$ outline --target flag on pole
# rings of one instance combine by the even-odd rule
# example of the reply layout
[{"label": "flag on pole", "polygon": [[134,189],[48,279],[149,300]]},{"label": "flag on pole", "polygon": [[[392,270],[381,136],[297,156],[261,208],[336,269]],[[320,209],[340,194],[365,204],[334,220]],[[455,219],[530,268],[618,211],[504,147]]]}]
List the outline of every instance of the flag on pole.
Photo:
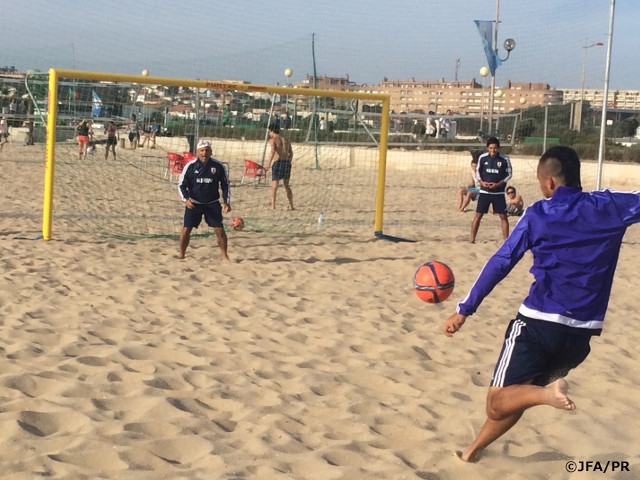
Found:
[{"label": "flag on pole", "polygon": [[482,38],[484,49],[491,75],[491,76],[495,76],[495,71],[502,63],[493,47],[493,21],[484,21],[474,20],[477,27]]},{"label": "flag on pole", "polygon": [[92,115],[92,117],[98,117],[102,116],[103,111],[104,107],[100,98],[95,91],[92,92],[93,96]]}]

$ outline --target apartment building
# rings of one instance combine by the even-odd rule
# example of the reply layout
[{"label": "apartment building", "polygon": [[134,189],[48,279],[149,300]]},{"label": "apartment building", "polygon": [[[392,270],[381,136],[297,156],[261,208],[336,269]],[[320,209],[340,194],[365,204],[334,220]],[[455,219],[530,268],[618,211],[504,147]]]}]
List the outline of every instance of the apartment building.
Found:
[{"label": "apartment building", "polygon": [[[640,110],[640,90],[609,90],[607,97],[607,106],[613,108],[627,110]],[[583,100],[588,102],[593,106],[597,106],[602,105],[604,97],[604,89],[584,89],[567,88],[563,89],[564,95],[563,99],[565,103]]]}]

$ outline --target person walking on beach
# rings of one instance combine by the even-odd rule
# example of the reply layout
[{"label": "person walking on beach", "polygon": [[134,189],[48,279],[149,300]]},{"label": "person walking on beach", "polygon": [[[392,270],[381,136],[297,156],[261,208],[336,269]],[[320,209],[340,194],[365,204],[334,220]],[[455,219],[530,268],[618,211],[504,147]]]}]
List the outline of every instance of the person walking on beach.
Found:
[{"label": "person walking on beach", "polygon": [[[209,141],[202,140],[198,142],[196,151],[197,157],[185,165],[179,180],[179,189],[180,195],[185,204],[184,221],[179,240],[179,258],[184,259],[187,248],[189,244],[191,231],[199,226],[203,216],[207,224],[214,229],[222,256],[222,261],[228,261],[227,246],[227,238],[223,225],[223,215],[231,211],[230,200],[230,184],[223,164],[212,157],[211,145]],[[219,195],[222,190],[222,197]]]},{"label": "person walking on beach", "polygon": [[271,208],[275,210],[276,200],[276,195],[280,179],[282,180],[287,196],[290,210],[294,210],[293,197],[292,191],[289,184],[291,172],[291,165],[293,158],[293,151],[290,141],[279,134],[280,130],[280,126],[276,124],[269,125],[269,144],[271,148],[271,153],[265,171],[266,173],[272,166],[272,177],[270,193],[270,198]]},{"label": "person walking on beach", "polygon": [[140,127],[137,121],[135,113],[130,116],[130,121],[127,128],[128,132],[128,136],[130,143],[130,147],[133,151],[137,148],[138,143],[140,139]]},{"label": "person walking on beach", "polygon": [[113,121],[109,121],[106,128],[106,132],[107,136],[106,145],[105,160],[108,159],[109,151],[111,149],[113,155],[114,161],[116,158],[116,153],[115,149],[119,138],[118,131]]},{"label": "person walking on beach", "polygon": [[490,205],[493,209],[493,213],[499,215],[503,237],[506,241],[509,234],[509,225],[506,212],[505,188],[512,175],[512,169],[509,157],[499,152],[500,144],[496,137],[491,137],[486,141],[487,152],[479,157],[477,175],[480,181],[480,187],[475,216],[472,222],[470,239],[471,243],[475,242],[480,223],[483,217],[489,210]]},{"label": "person walking on beach", "polygon": [[79,159],[82,160],[84,155],[86,156],[88,144],[91,138],[92,140],[92,131],[91,124],[90,120],[81,120],[76,127],[78,147],[79,147]]},{"label": "person walking on beach", "polygon": [[602,330],[621,244],[627,227],[640,221],[640,192],[583,191],[581,187],[579,157],[572,148],[561,146],[549,148],[541,157],[537,167],[537,177],[544,199],[534,203],[526,209],[510,236],[485,265],[466,297],[457,304],[456,312],[445,321],[444,334],[450,337],[460,330],[469,316],[475,313],[482,301],[508,274],[528,250],[532,251],[534,281],[515,318],[508,326],[503,346],[490,384],[486,405],[487,418],[475,440],[459,455],[463,461],[476,461],[483,450],[517,423],[525,410],[537,405],[547,405],[566,411],[577,408],[568,395],[568,383],[564,378],[570,370],[582,363],[590,352],[590,339]]},{"label": "person walking on beach", "polygon": [[0,120],[0,153],[3,149],[5,143],[6,144],[9,133],[8,132],[8,125],[7,121],[3,116]]}]

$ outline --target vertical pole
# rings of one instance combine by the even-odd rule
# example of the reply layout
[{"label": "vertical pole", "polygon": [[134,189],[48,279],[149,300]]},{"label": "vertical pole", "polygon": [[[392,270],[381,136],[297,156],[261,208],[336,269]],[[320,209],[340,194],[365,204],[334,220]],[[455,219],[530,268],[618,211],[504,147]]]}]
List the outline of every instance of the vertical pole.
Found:
[{"label": "vertical pole", "polygon": [[[490,96],[489,113],[488,121],[489,127],[489,135],[492,136],[493,134],[493,114],[494,104],[495,82],[495,72],[491,78]],[[497,42],[498,36],[499,14],[499,10],[500,0],[496,0],[496,13],[495,17],[493,45],[496,56],[498,56],[498,49]]]},{"label": "vertical pole", "polygon": [[[195,102],[196,106],[195,113],[195,119],[194,140],[194,145],[196,145],[200,138],[199,135],[200,113],[200,89],[198,86],[196,89],[196,95]],[[196,152],[191,152],[194,153]]]},{"label": "vertical pole", "polygon": [[596,185],[596,189],[601,190],[602,171],[605,139],[606,121],[606,117],[608,102],[609,83],[613,32],[615,5],[615,0],[610,0],[610,13],[608,39],[606,64],[604,88],[600,134],[599,144],[598,163]]},{"label": "vertical pole", "polygon": [[374,232],[377,236],[382,234],[383,222],[384,200],[386,177],[386,164],[388,144],[389,123],[390,111],[390,95],[383,100],[382,106],[379,150],[379,161],[377,182],[376,201],[374,225]]},{"label": "vertical pole", "polygon": [[58,76],[55,69],[49,69],[49,79],[48,94],[46,140],[45,167],[44,197],[43,210],[43,226],[42,235],[45,240],[51,240],[52,224],[53,190],[54,186],[55,146],[58,91]]},{"label": "vertical pole", "polygon": [[547,137],[548,117],[548,105],[545,105],[544,129],[543,136],[543,149],[542,153],[546,152],[547,144]]}]

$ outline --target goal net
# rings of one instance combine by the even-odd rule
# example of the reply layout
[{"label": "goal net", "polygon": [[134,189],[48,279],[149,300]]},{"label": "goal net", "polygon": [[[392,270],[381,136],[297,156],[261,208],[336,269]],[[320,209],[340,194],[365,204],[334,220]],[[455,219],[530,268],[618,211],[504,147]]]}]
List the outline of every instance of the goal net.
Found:
[{"label": "goal net", "polygon": [[[240,216],[248,230],[297,234],[311,233],[319,228],[318,219],[323,216],[322,228],[338,228],[342,225],[374,226],[381,231],[383,189],[378,191],[379,175],[384,173],[387,112],[389,99],[385,95],[357,92],[342,92],[225,82],[50,70],[49,91],[43,109],[48,109],[47,166],[45,185],[44,238],[59,225],[93,234],[130,238],[150,236],[176,236],[181,229],[184,207],[177,190],[181,167],[194,156],[197,140],[210,140],[214,157],[223,163],[230,179],[232,212],[229,217]],[[294,153],[290,183],[295,209],[289,209],[285,188],[278,188],[276,208],[272,209],[270,203],[271,180],[263,172],[271,152],[266,128],[271,124],[280,126],[280,134],[290,140]],[[78,123],[90,119],[91,131],[87,153],[77,143]],[[107,151],[107,131],[110,121],[117,129],[116,145]],[[199,229],[201,233],[209,233],[205,225]]]}]

